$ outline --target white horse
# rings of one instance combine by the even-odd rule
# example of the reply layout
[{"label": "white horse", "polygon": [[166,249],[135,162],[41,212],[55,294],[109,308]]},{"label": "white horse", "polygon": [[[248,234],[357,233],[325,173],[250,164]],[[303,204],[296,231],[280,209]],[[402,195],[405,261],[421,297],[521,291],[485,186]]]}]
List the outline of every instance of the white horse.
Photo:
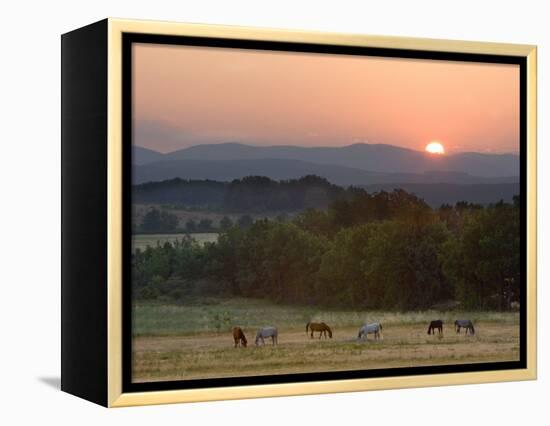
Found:
[{"label": "white horse", "polygon": [[270,327],[265,327],[258,330],[255,341],[256,346],[258,346],[260,341],[261,341],[262,345],[266,345],[265,344],[264,338],[268,338],[271,337],[272,339],[272,345],[274,345],[278,344],[277,340],[278,336],[278,332],[276,327],[268,326]]},{"label": "white horse", "polygon": [[366,324],[361,327],[358,334],[358,339],[362,339],[364,338],[368,340],[368,334],[374,334],[375,339],[380,339],[381,336],[382,326],[380,323],[373,323],[371,324]]}]

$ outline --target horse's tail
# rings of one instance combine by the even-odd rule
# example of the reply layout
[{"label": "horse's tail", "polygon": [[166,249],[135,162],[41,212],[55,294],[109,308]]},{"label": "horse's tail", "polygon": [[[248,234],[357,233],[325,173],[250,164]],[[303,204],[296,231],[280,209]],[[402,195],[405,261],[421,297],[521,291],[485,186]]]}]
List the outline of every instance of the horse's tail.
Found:
[{"label": "horse's tail", "polygon": [[310,323],[309,321],[306,325],[306,335],[308,333],[309,325],[310,327]]}]

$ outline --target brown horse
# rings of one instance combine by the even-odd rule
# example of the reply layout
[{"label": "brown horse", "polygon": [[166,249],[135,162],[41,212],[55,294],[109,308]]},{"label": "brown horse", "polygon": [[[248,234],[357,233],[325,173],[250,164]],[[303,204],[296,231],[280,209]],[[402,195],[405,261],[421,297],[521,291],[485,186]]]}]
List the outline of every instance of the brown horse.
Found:
[{"label": "brown horse", "polygon": [[233,327],[233,336],[235,344],[235,348],[236,348],[240,345],[244,346],[242,347],[247,347],[247,340],[242,329],[239,327]]},{"label": "brown horse", "polygon": [[319,340],[323,334],[326,339],[327,335],[327,331],[329,337],[332,338],[332,332],[330,328],[327,324],[323,322],[319,323],[312,322],[308,322],[306,325],[306,334],[308,333],[308,329],[311,330],[311,338],[313,338],[313,335],[314,331],[318,331],[320,333],[319,336]]},{"label": "brown horse", "polygon": [[443,321],[441,320],[434,320],[430,322],[427,334],[430,335],[430,334],[434,334],[435,336],[435,332],[436,328],[438,330],[438,334],[442,334],[443,330]]}]

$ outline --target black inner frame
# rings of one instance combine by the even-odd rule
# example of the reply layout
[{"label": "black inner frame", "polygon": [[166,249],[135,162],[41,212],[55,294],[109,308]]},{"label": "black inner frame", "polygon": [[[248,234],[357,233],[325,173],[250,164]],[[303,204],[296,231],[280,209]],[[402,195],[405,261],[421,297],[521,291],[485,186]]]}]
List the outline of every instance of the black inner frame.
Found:
[{"label": "black inner frame", "polygon": [[[527,57],[399,49],[284,42],[144,34],[124,32],[122,40],[122,170],[123,176],[122,199],[123,246],[122,309],[122,326],[123,392],[135,392],[268,384],[401,376],[520,369],[527,368],[527,321],[526,301],[527,279],[527,224],[526,220],[527,198]],[[520,291],[520,361],[394,368],[271,375],[166,381],[139,383],[132,382],[132,297],[131,274],[131,197],[132,165],[132,43],[233,48],[244,49],[383,57],[509,64],[520,65],[520,230],[520,263],[521,282]]]}]

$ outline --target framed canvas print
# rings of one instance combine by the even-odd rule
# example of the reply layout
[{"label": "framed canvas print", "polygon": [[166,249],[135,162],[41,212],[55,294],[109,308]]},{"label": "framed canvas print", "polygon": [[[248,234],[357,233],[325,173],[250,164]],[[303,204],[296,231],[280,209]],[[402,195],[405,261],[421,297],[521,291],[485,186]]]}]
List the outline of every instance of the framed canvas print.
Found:
[{"label": "framed canvas print", "polygon": [[106,406],[117,406],[535,379],[536,375],[536,47],[525,45],[352,35],[108,19],[62,35],[62,390]]}]

